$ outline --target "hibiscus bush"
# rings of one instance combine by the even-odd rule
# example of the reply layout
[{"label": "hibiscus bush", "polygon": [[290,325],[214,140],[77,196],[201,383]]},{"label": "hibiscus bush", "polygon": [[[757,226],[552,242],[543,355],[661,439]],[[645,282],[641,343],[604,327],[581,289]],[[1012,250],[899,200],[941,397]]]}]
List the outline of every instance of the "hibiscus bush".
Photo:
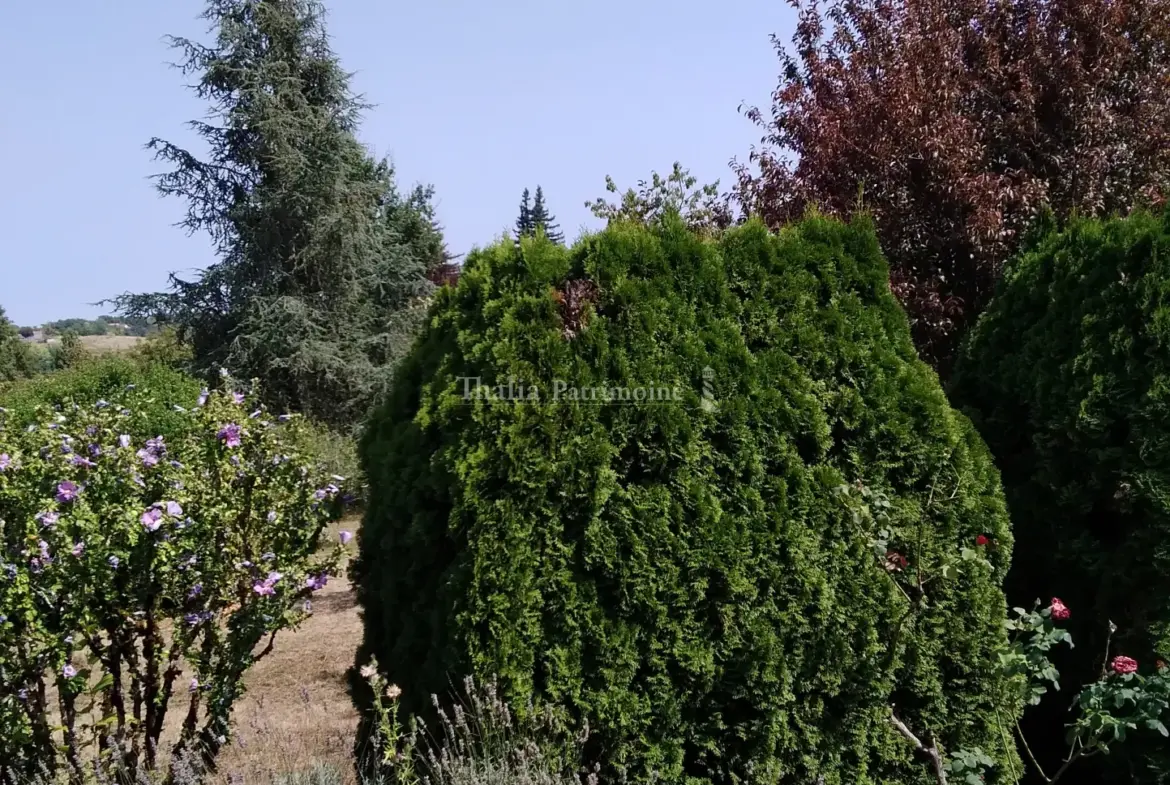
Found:
[{"label": "hibiscus bush", "polygon": [[110,355],[90,360],[78,366],[16,382],[0,390],[0,406],[6,409],[6,419],[9,424],[29,424],[41,418],[40,407],[70,405],[74,402],[85,405],[116,396],[133,413],[124,425],[126,432],[135,437],[147,438],[159,435],[169,438],[176,436],[192,422],[175,409],[175,405],[188,406],[199,394],[201,383],[190,376],[159,363],[117,355]]},{"label": "hibiscus bush", "polygon": [[242,392],[205,392],[177,411],[176,437],[133,438],[136,411],[118,399],[37,409],[32,423],[14,423],[0,412],[0,783],[10,785],[46,768],[51,776],[64,769],[75,782],[89,773],[131,775],[162,769],[170,757],[159,746],[165,720],[174,703],[180,728],[174,750],[193,750],[209,763],[230,734],[230,710],[243,691],[242,677],[250,665],[270,651],[277,632],[294,626],[311,611],[310,595],[336,573],[348,533],[329,551],[320,546],[326,524],[339,517],[343,503],[337,477],[317,476],[299,445],[300,419],[252,408]]}]

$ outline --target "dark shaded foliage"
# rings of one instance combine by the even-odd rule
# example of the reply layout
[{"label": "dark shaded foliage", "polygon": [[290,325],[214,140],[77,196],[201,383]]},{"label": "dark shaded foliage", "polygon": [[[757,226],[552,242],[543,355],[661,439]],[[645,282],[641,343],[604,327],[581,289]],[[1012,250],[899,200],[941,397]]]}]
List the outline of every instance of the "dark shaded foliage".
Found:
[{"label": "dark shaded foliage", "polygon": [[[1049,224],[1009,266],[999,291],[965,342],[953,382],[953,398],[970,410],[1000,465],[1017,539],[1015,562],[1008,580],[1009,598],[1019,605],[1057,595],[1074,610],[1069,623],[1078,645],[1062,668],[1065,693],[1100,676],[1110,620],[1118,625],[1110,653],[1129,655],[1151,670],[1157,658],[1170,661],[1170,286],[1170,214],[1141,214],[1105,221],[1075,219],[1063,231]],[[1170,755],[1160,734],[1143,728],[1100,763],[1101,769],[1082,769],[1085,782],[1164,782],[1149,766],[1170,770]],[[1067,704],[1055,700],[1029,715],[1028,734],[1047,765],[1061,753]]]}]

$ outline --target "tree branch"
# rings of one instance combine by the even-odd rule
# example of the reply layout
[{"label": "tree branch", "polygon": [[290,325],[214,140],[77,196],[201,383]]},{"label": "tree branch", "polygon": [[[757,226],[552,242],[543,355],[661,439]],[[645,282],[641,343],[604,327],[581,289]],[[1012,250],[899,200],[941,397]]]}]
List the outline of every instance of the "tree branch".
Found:
[{"label": "tree branch", "polygon": [[907,739],[915,748],[916,752],[930,761],[937,781],[940,785],[947,785],[947,780],[944,762],[941,754],[936,744],[932,740],[930,746],[925,746],[914,733],[898,718],[891,706],[891,722],[903,737]]}]

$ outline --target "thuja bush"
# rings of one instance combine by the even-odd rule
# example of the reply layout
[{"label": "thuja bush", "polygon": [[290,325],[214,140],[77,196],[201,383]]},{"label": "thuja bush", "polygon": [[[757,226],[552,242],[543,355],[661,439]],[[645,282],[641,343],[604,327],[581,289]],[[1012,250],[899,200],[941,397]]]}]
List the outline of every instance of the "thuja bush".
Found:
[{"label": "thuja bush", "polygon": [[[949,750],[978,749],[999,768],[1012,756],[996,723],[996,697],[1007,693],[997,657],[1006,650],[1001,582],[1012,542],[997,474],[970,423],[950,408],[932,371],[917,359],[871,226],[862,220],[847,225],[814,216],[773,235],[756,221],[704,240],[671,215],[647,227],[619,220],[569,250],[535,239],[473,252],[457,285],[438,292],[428,324],[360,445],[370,491],[356,571],[366,629],[358,664],[375,656],[386,680],[401,685],[401,716],[428,716],[427,695],[446,694],[460,676],[497,680],[510,703],[558,704],[591,730],[583,765],[601,764],[601,776],[674,782],[932,782],[890,714]],[[842,501],[840,489],[858,483],[888,498],[881,527]],[[958,571],[947,566],[980,537],[996,546]],[[364,709],[374,698],[356,677],[353,694]],[[1004,721],[1014,721],[1013,706],[1001,705]]]},{"label": "thuja bush", "polygon": [[[1053,591],[1083,610],[1071,622],[1079,643],[1064,671],[1069,680],[1082,684],[1100,669],[1099,653],[1115,622],[1114,649],[1139,660],[1170,659],[1170,445],[1170,310],[1170,212],[1103,221],[1079,220],[1038,233],[1011,265],[989,311],[979,320],[963,350],[954,383],[955,399],[970,408],[999,463],[1018,538],[1016,564],[1007,583],[1021,604]],[[1143,733],[1162,752],[1151,759],[1139,736],[1121,754],[1110,757],[1119,781],[1163,781],[1149,769],[1170,770],[1163,739],[1148,729]]]},{"label": "thuja bush", "polygon": [[307,456],[289,446],[298,444],[299,419],[252,408],[242,392],[202,392],[180,412],[179,436],[135,439],[130,432],[136,416],[129,403],[114,397],[91,404],[39,408],[32,423],[14,423],[0,412],[0,783],[11,785],[33,775],[135,779],[158,769],[171,757],[159,744],[169,711],[174,715],[176,753],[186,750],[208,765],[229,736],[232,704],[243,694],[243,673],[271,649],[277,632],[295,625],[311,611],[310,597],[337,568],[343,543],[321,550],[322,531],[341,511],[340,478],[317,477]]}]

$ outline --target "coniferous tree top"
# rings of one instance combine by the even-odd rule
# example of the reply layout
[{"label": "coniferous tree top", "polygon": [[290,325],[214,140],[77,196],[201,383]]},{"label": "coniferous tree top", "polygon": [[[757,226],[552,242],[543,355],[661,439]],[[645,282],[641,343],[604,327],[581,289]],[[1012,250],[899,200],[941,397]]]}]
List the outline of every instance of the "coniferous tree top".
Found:
[{"label": "coniferous tree top", "polygon": [[535,192],[535,196],[530,203],[530,194],[529,189],[525,188],[522,195],[519,217],[516,222],[517,241],[524,237],[531,237],[537,234],[538,229],[542,229],[547,237],[553,242],[559,244],[564,244],[564,236],[559,227],[555,222],[555,217],[550,214],[545,203],[542,188],[538,185]]},{"label": "coniferous tree top", "polygon": [[516,237],[518,243],[522,237],[531,236],[534,232],[534,227],[532,220],[529,189],[525,188],[523,192],[520,207],[519,215],[516,222]]},{"label": "coniferous tree top", "polygon": [[147,146],[174,168],[156,179],[159,192],[188,200],[185,228],[210,234],[219,259],[191,280],[171,275],[169,292],[115,297],[118,309],[132,316],[155,315],[178,326],[182,338],[192,343],[196,367],[205,373],[224,365],[241,378],[261,378],[271,406],[302,410],[340,426],[357,421],[383,388],[420,315],[414,303],[431,288],[424,274],[449,260],[424,187],[402,196],[389,163],[375,160],[354,136],[364,104],[350,90],[348,76],[329,47],[322,5],[315,0],[211,0],[204,14],[216,37],[209,46],[178,37],[171,41],[183,53],[182,70],[200,75],[194,91],[211,106],[209,119],[191,124],[211,149],[205,160],[157,137]]},{"label": "coniferous tree top", "polygon": [[563,245],[564,237],[555,221],[555,217],[549,212],[545,203],[542,187],[538,185],[536,189],[531,215],[533,233],[539,227],[543,228],[546,235],[552,242]]}]

